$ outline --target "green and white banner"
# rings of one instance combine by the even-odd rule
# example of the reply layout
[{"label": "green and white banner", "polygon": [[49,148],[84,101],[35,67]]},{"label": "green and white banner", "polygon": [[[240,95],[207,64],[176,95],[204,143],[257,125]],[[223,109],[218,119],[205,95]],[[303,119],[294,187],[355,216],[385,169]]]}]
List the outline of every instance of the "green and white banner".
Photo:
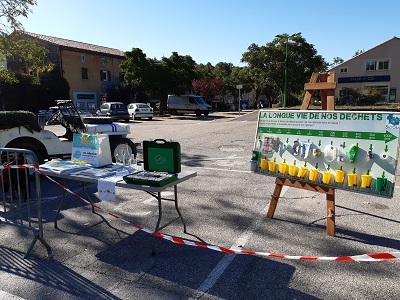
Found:
[{"label": "green and white banner", "polygon": [[398,138],[400,125],[400,114],[393,113],[361,111],[355,112],[336,111],[260,110],[252,158],[253,169],[259,173],[278,177],[291,178],[358,192],[375,194],[381,196],[392,197],[393,193],[395,173],[397,164]]}]

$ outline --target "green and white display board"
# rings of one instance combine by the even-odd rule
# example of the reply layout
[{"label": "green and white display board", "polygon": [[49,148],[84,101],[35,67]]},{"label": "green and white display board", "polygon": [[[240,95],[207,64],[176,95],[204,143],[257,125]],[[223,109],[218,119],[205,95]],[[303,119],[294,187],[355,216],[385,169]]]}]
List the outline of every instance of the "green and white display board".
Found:
[{"label": "green and white display board", "polygon": [[400,124],[400,114],[395,113],[360,111],[355,112],[341,111],[282,110],[260,110],[259,115],[257,129],[253,150],[252,161],[252,170],[258,173],[276,177],[289,178],[357,192],[372,194],[385,197],[392,197],[393,193],[398,149],[398,139]]}]

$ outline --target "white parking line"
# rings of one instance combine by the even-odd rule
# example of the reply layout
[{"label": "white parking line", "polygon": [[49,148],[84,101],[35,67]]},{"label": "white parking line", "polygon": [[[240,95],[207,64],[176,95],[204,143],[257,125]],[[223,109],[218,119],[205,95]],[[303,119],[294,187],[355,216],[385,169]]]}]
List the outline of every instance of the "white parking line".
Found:
[{"label": "white parking line", "polygon": [[0,291],[0,300],[7,300],[5,299],[10,300],[23,300],[26,298],[22,298],[13,294],[11,294],[5,291],[1,290]]},{"label": "white parking line", "polygon": [[255,173],[252,171],[242,170],[228,169],[218,168],[202,167],[195,167],[195,169],[199,169],[212,170],[218,171],[231,172],[250,173]]},{"label": "white parking line", "polygon": [[[196,291],[200,293],[196,296],[197,299],[210,290],[221,276],[236,256],[231,254],[226,254],[218,263],[205,280]],[[260,222],[265,221],[265,216],[267,212],[269,207],[269,202],[263,209],[259,217],[252,222],[251,224],[232,245],[231,248],[237,248],[238,245],[244,246],[252,236],[254,231],[256,230],[260,223]],[[288,189],[288,187],[284,186],[281,192],[281,196],[284,196]],[[190,298],[187,300],[197,300],[194,298]]]}]

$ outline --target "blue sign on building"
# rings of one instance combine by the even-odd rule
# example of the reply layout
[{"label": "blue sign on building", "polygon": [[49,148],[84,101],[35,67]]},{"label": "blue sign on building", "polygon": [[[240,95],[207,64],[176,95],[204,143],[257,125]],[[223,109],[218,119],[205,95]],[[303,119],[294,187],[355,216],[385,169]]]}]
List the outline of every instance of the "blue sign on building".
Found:
[{"label": "blue sign on building", "polygon": [[338,83],[345,83],[364,82],[383,82],[390,81],[390,75],[381,75],[379,76],[366,76],[348,77],[344,77],[338,78]]}]

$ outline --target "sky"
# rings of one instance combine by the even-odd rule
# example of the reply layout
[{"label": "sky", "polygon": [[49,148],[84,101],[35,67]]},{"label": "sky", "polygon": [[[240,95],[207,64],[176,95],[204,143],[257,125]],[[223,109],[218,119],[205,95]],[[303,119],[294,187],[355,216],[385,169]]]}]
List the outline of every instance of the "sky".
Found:
[{"label": "sky", "polygon": [[19,18],[25,31],[128,51],[138,47],[150,58],[169,57],[174,51],[181,55],[190,55],[197,64],[210,62],[214,66],[219,62],[231,63],[235,66],[243,66],[241,58],[251,44],[265,45],[273,40],[276,35],[286,33],[290,35],[299,32],[308,43],[313,45],[316,50],[328,63],[332,63],[335,56],[348,61],[358,50],[366,51],[394,37],[400,37],[400,0],[388,0],[380,2],[369,0],[304,1],[292,0],[170,0],[37,0],[37,5],[32,7],[32,11],[27,18]]}]

